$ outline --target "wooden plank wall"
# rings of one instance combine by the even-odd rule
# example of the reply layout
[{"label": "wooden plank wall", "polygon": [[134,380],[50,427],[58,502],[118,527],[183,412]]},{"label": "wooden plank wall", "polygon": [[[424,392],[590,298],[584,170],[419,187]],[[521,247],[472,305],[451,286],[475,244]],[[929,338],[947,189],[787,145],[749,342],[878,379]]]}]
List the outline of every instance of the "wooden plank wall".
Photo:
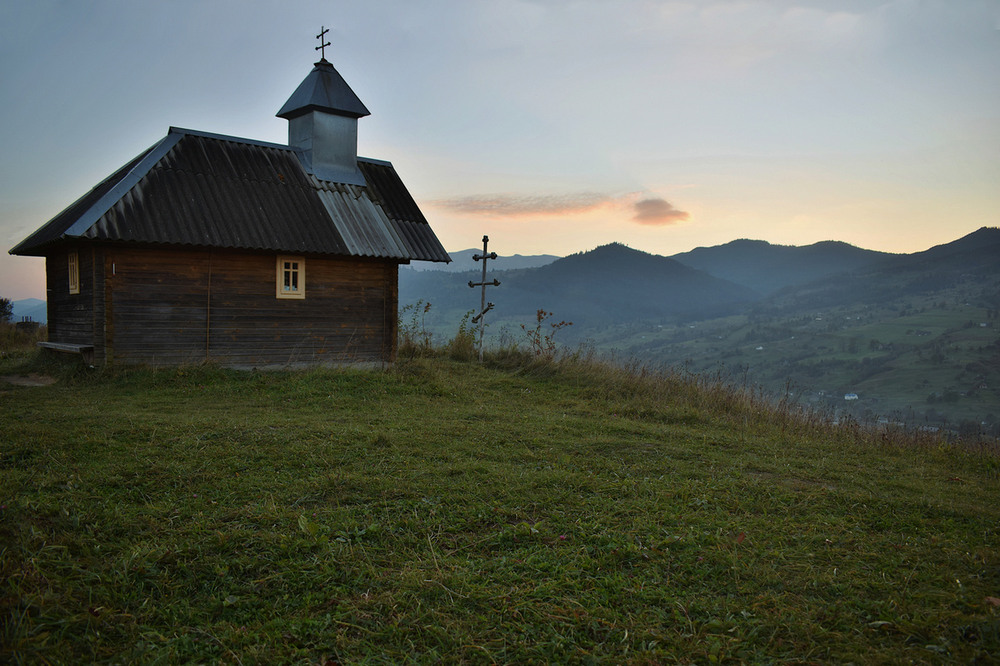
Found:
[{"label": "wooden plank wall", "polygon": [[197,363],[206,360],[204,341],[206,332],[207,279],[208,275],[207,254],[187,251],[175,252],[107,247],[105,256],[109,300],[106,321],[108,328],[108,342],[114,362],[174,365]]},{"label": "wooden plank wall", "polygon": [[[91,311],[94,349],[94,363],[99,364],[107,363],[106,350],[107,333],[104,326],[105,314],[106,290],[104,249],[99,246],[92,246],[85,249],[90,258],[89,280],[92,281],[93,291]],[[85,252],[81,249],[81,255]],[[81,276],[81,280],[86,279]]]},{"label": "wooden plank wall", "polygon": [[346,362],[385,362],[394,359],[396,334],[397,268],[395,262],[305,257],[306,299],[278,299],[275,295],[276,255],[210,251],[175,251],[107,248],[110,335],[115,361],[167,365],[209,361],[235,367],[277,367]]},{"label": "wooden plank wall", "polygon": [[[85,246],[81,248],[63,248],[56,252],[46,256],[46,287],[48,340],[52,342],[75,344],[94,344],[95,332],[94,321],[95,265],[93,248]],[[77,249],[79,264],[80,294],[69,294],[68,274],[68,254],[71,249]]]}]

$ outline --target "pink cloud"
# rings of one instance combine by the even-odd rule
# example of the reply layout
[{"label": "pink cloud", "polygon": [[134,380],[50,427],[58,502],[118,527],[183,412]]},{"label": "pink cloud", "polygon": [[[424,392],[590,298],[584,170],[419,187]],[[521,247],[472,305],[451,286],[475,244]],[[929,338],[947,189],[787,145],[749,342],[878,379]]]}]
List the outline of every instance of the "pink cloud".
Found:
[{"label": "pink cloud", "polygon": [[690,213],[675,208],[670,202],[660,198],[649,198],[637,201],[633,204],[634,214],[632,219],[639,224],[653,226],[663,226],[675,224],[690,219]]},{"label": "pink cloud", "polygon": [[509,194],[475,195],[435,200],[427,203],[433,206],[463,215],[499,218],[525,218],[545,216],[561,216],[585,214],[600,209],[614,209],[630,211],[632,221],[645,225],[657,226],[674,224],[690,219],[690,214],[673,206],[670,202],[658,197],[637,198],[643,195],[637,192],[621,195],[591,192],[543,195]]}]

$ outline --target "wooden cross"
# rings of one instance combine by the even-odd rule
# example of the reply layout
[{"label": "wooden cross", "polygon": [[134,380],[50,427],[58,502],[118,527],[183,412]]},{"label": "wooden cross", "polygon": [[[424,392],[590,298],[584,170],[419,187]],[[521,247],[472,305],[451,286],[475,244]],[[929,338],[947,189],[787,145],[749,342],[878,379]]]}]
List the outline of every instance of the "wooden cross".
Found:
[{"label": "wooden cross", "polygon": [[470,280],[468,284],[471,289],[479,285],[482,289],[481,294],[481,310],[471,321],[479,324],[479,361],[483,362],[483,343],[485,324],[484,315],[494,308],[494,303],[486,301],[486,286],[500,286],[501,283],[495,279],[490,282],[486,282],[487,260],[496,260],[499,256],[494,252],[487,254],[488,244],[488,235],[483,235],[483,255],[476,254],[471,258],[475,261],[483,261],[482,274],[482,281],[477,283]]},{"label": "wooden cross", "polygon": [[330,46],[330,42],[324,42],[324,35],[330,31],[324,27],[326,26],[321,26],[321,33],[315,37],[320,40],[321,44],[313,50],[321,50],[321,60],[325,60],[325,47]]}]

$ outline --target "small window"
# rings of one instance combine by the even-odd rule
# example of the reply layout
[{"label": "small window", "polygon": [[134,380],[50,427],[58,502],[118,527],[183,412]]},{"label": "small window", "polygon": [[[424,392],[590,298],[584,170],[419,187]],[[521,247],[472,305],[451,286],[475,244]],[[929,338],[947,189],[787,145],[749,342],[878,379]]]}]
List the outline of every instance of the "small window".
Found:
[{"label": "small window", "polygon": [[68,286],[70,294],[80,294],[79,266],[78,251],[70,251],[68,254]]},{"label": "small window", "polygon": [[278,256],[277,260],[276,293],[277,298],[305,299],[305,260],[300,257]]}]

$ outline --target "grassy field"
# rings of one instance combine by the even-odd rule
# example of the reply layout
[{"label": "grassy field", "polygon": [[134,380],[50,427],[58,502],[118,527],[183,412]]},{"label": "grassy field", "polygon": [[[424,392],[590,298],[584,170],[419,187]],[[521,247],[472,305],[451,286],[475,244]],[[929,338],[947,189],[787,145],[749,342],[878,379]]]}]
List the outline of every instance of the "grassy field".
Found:
[{"label": "grassy field", "polygon": [[[721,662],[987,663],[1000,656],[1000,457],[987,447],[836,428],[694,378],[631,372],[584,360],[545,362],[512,353],[481,365],[436,357],[404,359],[386,371],[235,372],[206,367],[169,370],[87,371],[30,364],[19,369],[56,373],[61,381],[46,387],[0,387],[0,660],[18,663],[608,663]],[[21,361],[7,358],[5,375]]]}]

